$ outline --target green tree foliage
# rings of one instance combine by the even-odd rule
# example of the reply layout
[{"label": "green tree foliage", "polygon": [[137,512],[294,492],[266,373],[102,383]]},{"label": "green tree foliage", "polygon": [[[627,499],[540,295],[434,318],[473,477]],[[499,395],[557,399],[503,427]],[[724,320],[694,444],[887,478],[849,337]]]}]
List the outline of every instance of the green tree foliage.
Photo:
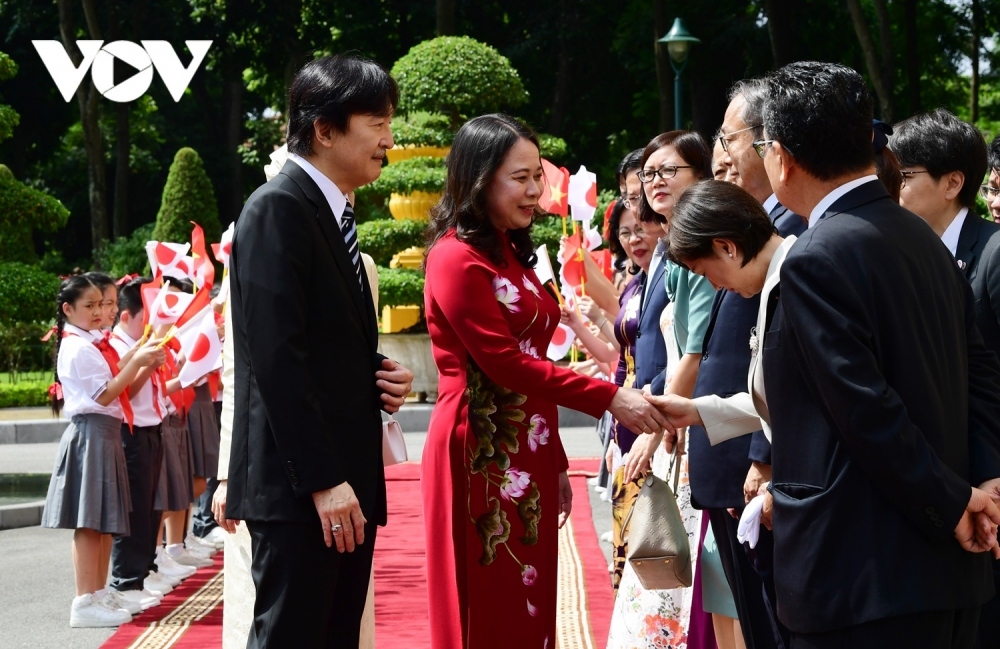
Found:
[{"label": "green tree foliage", "polygon": [[[20,118],[18,113],[11,106],[0,103],[0,141],[7,140],[12,136],[14,129],[19,123]],[[0,81],[5,81],[12,78],[17,74],[18,68],[16,64],[11,57],[0,51]]]},{"label": "green tree foliage", "polygon": [[395,269],[379,266],[377,270],[379,279],[379,307],[386,307],[414,305],[422,305],[424,300],[423,296],[424,286],[424,274],[421,270],[399,268]]},{"label": "green tree foliage", "polygon": [[198,223],[204,230],[207,242],[218,241],[221,235],[221,226],[219,221],[218,210],[211,182],[206,174],[201,158],[194,149],[184,147],[178,151],[170,168],[164,189],[160,209],[153,232],[153,239],[168,242],[187,242],[191,240],[192,222]]},{"label": "green tree foliage", "polygon": [[468,37],[445,36],[422,42],[415,46],[393,66],[392,73],[400,87],[400,112],[420,110],[448,114],[454,127],[471,116],[519,107],[529,99],[517,72],[506,58],[490,46]]},{"label": "green tree foliage", "polygon": [[392,193],[407,194],[417,191],[433,193],[443,191],[446,179],[445,158],[414,157],[391,164],[383,168],[380,177],[370,185],[370,191],[380,194]]},{"label": "green tree foliage", "polygon": [[32,237],[32,231],[53,232],[65,226],[70,213],[59,200],[42,191],[30,187],[18,181],[6,166],[0,165],[0,261],[16,261],[32,263],[38,260]]},{"label": "green tree foliage", "polygon": [[139,227],[128,237],[119,237],[115,240],[108,242],[99,250],[95,252],[95,262],[108,273],[115,277],[120,277],[131,273],[147,274],[149,270],[149,264],[145,246],[147,241],[154,239],[154,224],[150,223]]},{"label": "green tree foliage", "polygon": [[55,319],[55,300],[61,281],[58,276],[44,271],[35,266],[17,262],[0,262],[0,325],[12,325],[16,323],[48,323]]}]

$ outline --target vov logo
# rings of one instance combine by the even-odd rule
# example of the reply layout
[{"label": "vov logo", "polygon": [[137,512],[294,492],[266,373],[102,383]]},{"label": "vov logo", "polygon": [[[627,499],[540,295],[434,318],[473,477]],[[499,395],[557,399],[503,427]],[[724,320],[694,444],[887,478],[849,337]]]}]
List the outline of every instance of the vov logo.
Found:
[{"label": "vov logo", "polygon": [[[118,40],[106,44],[101,40],[79,40],[76,44],[83,56],[82,64],[75,66],[59,40],[34,40],[32,43],[66,102],[70,101],[89,70],[95,87],[107,100],[124,103],[136,100],[147,91],[152,81],[155,68],[176,103],[180,100],[212,44],[212,40],[189,40],[184,42],[194,58],[185,69],[170,42],[159,40],[142,40],[141,45],[130,41]],[[115,86],[114,80],[115,58],[137,70],[132,76]]]}]

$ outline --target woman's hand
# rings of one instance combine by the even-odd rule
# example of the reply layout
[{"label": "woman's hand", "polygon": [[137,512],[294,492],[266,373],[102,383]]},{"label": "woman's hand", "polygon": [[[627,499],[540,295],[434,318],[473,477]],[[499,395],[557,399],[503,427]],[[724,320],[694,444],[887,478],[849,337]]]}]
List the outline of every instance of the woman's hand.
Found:
[{"label": "woman's hand", "polygon": [[569,518],[572,508],[573,493],[567,471],[559,474],[559,505],[558,528],[562,528]]},{"label": "woman's hand", "polygon": [[759,494],[761,485],[766,485],[771,479],[771,466],[769,465],[754,461],[749,470],[743,486],[745,502],[747,504],[755,497]]},{"label": "woman's hand", "polygon": [[643,397],[640,391],[628,388],[620,388],[616,393],[608,409],[615,418],[628,429],[638,434],[643,433],[658,433],[666,431],[673,437],[675,431],[668,418]]},{"label": "woman's hand", "polygon": [[600,309],[589,295],[584,295],[577,300],[582,314],[586,316],[590,321],[596,324],[602,321],[602,319],[606,319],[602,310]]},{"label": "woman's hand", "polygon": [[560,322],[569,327],[575,332],[584,325],[583,324],[576,312],[564,305],[560,305]]},{"label": "woman's hand", "polygon": [[639,435],[625,459],[624,479],[626,483],[632,482],[644,475],[650,470],[653,456],[663,437],[662,433],[646,435]]},{"label": "woman's hand", "polygon": [[675,428],[680,428],[695,425],[702,425],[700,414],[696,406],[692,400],[673,394],[666,394],[661,396],[645,395],[646,400],[656,407],[659,413],[668,420],[669,424]]}]

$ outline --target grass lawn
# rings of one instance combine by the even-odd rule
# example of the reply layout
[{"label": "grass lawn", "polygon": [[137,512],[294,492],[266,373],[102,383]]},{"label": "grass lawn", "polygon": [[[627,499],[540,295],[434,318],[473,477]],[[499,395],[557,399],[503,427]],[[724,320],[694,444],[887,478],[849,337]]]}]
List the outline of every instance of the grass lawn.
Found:
[{"label": "grass lawn", "polygon": [[[53,375],[51,371],[22,372],[18,373],[17,384],[33,384],[31,383],[43,384],[47,387],[53,380]],[[11,374],[7,372],[0,372],[0,386],[13,384]]]}]

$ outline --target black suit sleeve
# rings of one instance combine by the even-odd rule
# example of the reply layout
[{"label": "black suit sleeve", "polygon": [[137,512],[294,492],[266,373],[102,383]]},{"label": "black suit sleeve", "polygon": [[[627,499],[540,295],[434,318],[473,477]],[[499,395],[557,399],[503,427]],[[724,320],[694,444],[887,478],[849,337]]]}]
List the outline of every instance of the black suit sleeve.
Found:
[{"label": "black suit sleeve", "polygon": [[294,196],[284,192],[274,191],[262,195],[246,207],[241,218],[246,220],[234,245],[250,369],[254,375],[282,466],[294,466],[297,480],[291,484],[296,496],[303,497],[345,482],[341,455],[336,452],[332,424],[324,419],[308,363],[309,342],[308,302],[316,297],[307,293],[313,268],[312,254],[316,232],[308,220],[314,218]]},{"label": "black suit sleeve", "polygon": [[788,335],[781,338],[790,345],[826,412],[826,416],[841,436],[852,459],[888,501],[931,538],[950,538],[970,499],[970,484],[941,461],[916,424],[910,420],[905,406],[897,392],[887,384],[870,345],[871,327],[866,305],[840,267],[819,251],[805,255],[789,255],[781,270],[781,307]]},{"label": "black suit sleeve", "polygon": [[[975,298],[971,288],[963,277],[959,282],[965,292],[969,371],[969,426],[970,480],[976,487],[987,480],[1000,477],[1000,365],[995,353],[986,347],[976,323],[976,311]],[[990,259],[991,264],[985,269],[988,273],[987,286],[991,300],[994,295],[1000,298],[1000,263]]]}]

